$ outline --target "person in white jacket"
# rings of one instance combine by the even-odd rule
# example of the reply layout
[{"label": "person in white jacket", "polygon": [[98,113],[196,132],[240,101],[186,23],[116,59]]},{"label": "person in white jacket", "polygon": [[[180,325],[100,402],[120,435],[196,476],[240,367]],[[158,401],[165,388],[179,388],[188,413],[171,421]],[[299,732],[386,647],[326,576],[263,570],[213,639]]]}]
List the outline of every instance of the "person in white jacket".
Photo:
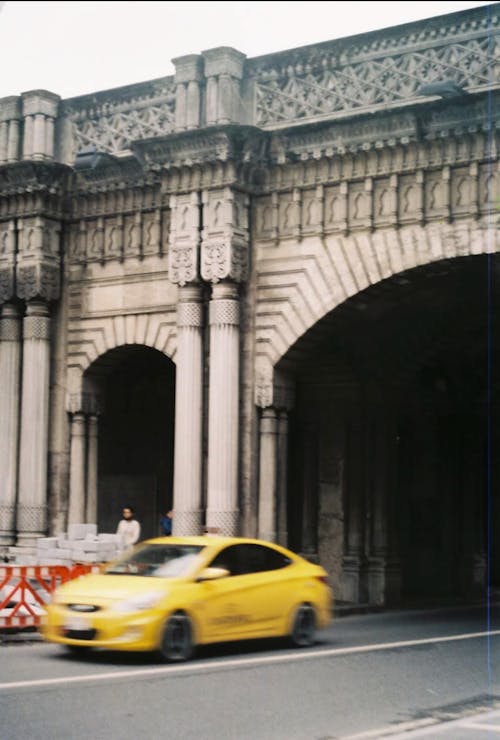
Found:
[{"label": "person in white jacket", "polygon": [[117,529],[117,534],[122,536],[125,547],[130,547],[139,541],[141,529],[139,522],[134,517],[134,510],[130,507],[125,507],[122,512],[123,517],[119,523]]}]

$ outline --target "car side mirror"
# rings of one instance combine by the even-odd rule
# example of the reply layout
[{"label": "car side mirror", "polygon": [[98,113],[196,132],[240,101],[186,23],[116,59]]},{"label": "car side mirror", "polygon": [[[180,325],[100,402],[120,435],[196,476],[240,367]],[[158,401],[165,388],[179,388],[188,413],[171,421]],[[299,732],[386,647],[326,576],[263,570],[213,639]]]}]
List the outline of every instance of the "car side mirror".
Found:
[{"label": "car side mirror", "polygon": [[203,570],[196,579],[197,582],[200,582],[210,580],[214,580],[229,576],[230,572],[225,568],[213,567],[208,567]]}]

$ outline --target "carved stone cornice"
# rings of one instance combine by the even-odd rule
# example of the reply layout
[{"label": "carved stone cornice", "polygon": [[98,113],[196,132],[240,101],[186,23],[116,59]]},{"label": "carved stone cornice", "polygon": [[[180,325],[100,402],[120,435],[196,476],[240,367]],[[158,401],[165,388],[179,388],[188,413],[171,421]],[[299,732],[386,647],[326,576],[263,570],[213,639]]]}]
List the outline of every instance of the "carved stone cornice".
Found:
[{"label": "carved stone cornice", "polygon": [[489,125],[500,130],[500,90],[488,94],[484,93],[472,96],[463,96],[458,102],[442,101],[413,105],[404,111],[380,112],[369,115],[354,115],[350,120],[308,125],[296,127],[271,135],[269,147],[269,159],[271,163],[282,163],[318,159],[383,149],[387,147],[404,146],[413,143],[448,136],[476,133],[487,129]]},{"label": "carved stone cornice", "polygon": [[23,161],[10,163],[0,166],[0,197],[15,194],[20,194],[38,192],[44,192],[63,195],[66,191],[72,176],[72,168],[59,163],[48,162]]},{"label": "carved stone cornice", "polygon": [[265,133],[254,126],[230,125],[212,127],[173,134],[167,137],[157,138],[133,142],[132,149],[146,169],[163,170],[209,164],[232,162],[259,164],[265,160],[267,145],[267,138]]}]

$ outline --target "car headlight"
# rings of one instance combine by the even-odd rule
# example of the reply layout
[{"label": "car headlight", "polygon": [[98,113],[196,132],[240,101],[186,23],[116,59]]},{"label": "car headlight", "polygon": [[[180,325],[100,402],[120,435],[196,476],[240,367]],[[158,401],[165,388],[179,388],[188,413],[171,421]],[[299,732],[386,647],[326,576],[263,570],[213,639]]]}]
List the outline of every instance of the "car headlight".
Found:
[{"label": "car headlight", "polygon": [[137,595],[116,603],[111,607],[112,609],[122,613],[126,613],[147,610],[153,608],[161,600],[166,596],[166,592],[149,592],[151,593],[139,594]]}]

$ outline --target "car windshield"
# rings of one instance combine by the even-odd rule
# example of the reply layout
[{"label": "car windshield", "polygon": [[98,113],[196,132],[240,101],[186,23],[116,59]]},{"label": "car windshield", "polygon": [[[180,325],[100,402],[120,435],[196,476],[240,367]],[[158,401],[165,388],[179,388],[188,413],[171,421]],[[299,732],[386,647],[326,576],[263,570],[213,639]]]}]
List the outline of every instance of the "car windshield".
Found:
[{"label": "car windshield", "polygon": [[149,576],[166,578],[179,577],[185,575],[203,546],[188,545],[150,544],[144,546],[110,565],[104,570],[104,574]]}]

